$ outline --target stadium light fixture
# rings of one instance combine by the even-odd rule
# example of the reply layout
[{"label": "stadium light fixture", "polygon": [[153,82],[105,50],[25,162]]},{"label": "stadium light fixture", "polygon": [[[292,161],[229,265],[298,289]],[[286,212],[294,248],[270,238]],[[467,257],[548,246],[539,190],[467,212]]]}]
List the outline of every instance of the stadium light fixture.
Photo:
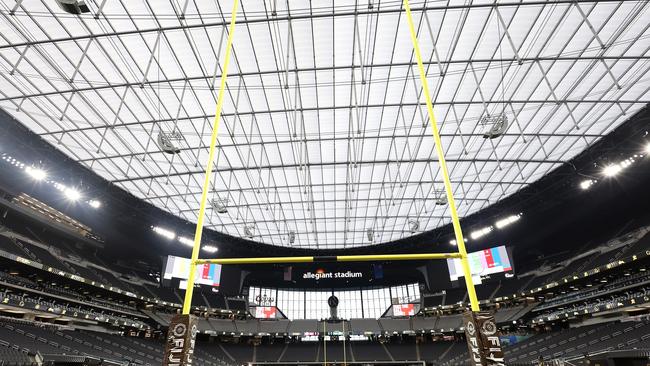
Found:
[{"label": "stadium light fixture", "polygon": [[179,235],[178,240],[179,242],[187,246],[192,247],[193,247],[194,243],[194,240],[191,239],[186,237],[180,237]]},{"label": "stadium light fixture", "polygon": [[151,228],[154,232],[162,236],[171,240],[175,239],[176,238],[176,234],[174,232],[160,227],[155,226]]},{"label": "stadium light fixture", "polygon": [[495,226],[499,229],[500,229],[509,225],[517,221],[521,218],[521,217],[520,213],[516,215],[512,215],[500,220],[496,221]]},{"label": "stadium light fixture", "polygon": [[65,192],[67,189],[68,188],[64,185],[57,182],[54,182],[53,185],[56,189],[62,192]]},{"label": "stadium light fixture", "polygon": [[64,193],[67,198],[72,201],[78,201],[82,196],[80,192],[73,188],[68,188],[66,189],[65,189]]},{"label": "stadium light fixture", "polygon": [[90,206],[95,209],[97,209],[101,207],[101,202],[97,200],[91,200],[89,201],[88,202],[89,206]]},{"label": "stadium light fixture", "polygon": [[488,234],[493,231],[494,228],[492,226],[488,226],[478,230],[474,231],[470,233],[470,237],[474,240],[475,240]]},{"label": "stadium light fixture", "polygon": [[209,253],[214,253],[218,251],[218,247],[213,246],[209,245],[206,245],[202,247],[202,251],[203,250]]},{"label": "stadium light fixture", "polygon": [[34,180],[40,181],[45,179],[47,177],[47,173],[43,170],[38,168],[28,167],[26,169],[27,174],[31,176]]},{"label": "stadium light fixture", "polygon": [[603,170],[603,174],[608,177],[612,177],[616,175],[622,171],[623,167],[619,164],[613,164],[606,166]]},{"label": "stadium light fixture", "polygon": [[[450,245],[455,246],[457,246],[457,241],[454,239],[449,241]],[[463,238],[463,239],[465,242],[466,244],[469,240],[467,238]]]},{"label": "stadium light fixture", "polygon": [[591,179],[585,179],[587,180],[583,180],[580,184],[580,188],[583,190],[586,190],[590,188],[592,185],[596,183],[596,181]]}]

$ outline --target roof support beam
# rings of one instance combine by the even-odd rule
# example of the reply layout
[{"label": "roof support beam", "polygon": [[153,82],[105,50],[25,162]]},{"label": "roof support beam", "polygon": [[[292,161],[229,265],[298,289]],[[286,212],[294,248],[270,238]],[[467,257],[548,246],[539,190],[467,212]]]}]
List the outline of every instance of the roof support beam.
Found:
[{"label": "roof support beam", "polygon": [[[528,138],[532,139],[538,136],[545,137],[550,137],[581,138],[585,137],[590,138],[600,138],[604,136],[600,134],[584,134],[550,133],[507,133],[502,135],[502,137],[522,137],[525,142]],[[97,157],[77,160],[78,162],[83,163],[100,160],[106,160],[145,155],[149,155],[164,152],[160,151],[147,151]],[[421,134],[369,136],[363,138],[367,141],[393,139],[418,139],[428,137],[428,134],[419,133]],[[300,140],[308,144],[315,143],[345,141],[355,140],[354,136],[342,136],[338,137],[312,138]],[[289,144],[295,142],[289,138],[285,140],[277,140],[271,143],[263,141],[251,141],[244,144],[249,147],[274,144]],[[206,146],[199,146],[197,147],[178,147],[180,151],[207,150]],[[228,143],[219,145],[220,148],[233,148],[243,145],[239,144]],[[467,137],[482,137],[484,133],[472,133],[461,135]],[[448,133],[442,133],[440,137],[447,137],[452,138],[459,135]],[[47,135],[51,135],[54,133],[45,133],[40,136]]]},{"label": "roof support beam", "polygon": [[[211,78],[210,87],[213,91],[214,90],[216,83],[217,78],[220,78],[220,75],[218,75],[220,68],[219,58],[217,57],[215,61],[215,66],[213,74]],[[220,55],[227,28],[223,26],[222,31],[220,37],[219,45],[217,49],[217,55]],[[241,75],[233,74],[232,73],[231,77],[241,77]]]},{"label": "roof support beam", "polygon": [[441,77],[445,75],[439,55],[438,50],[438,48],[435,41],[436,41],[437,37],[435,37],[433,32],[429,18],[428,12],[424,11],[423,15],[426,22],[429,35],[431,39],[433,49],[433,53],[437,64],[439,69],[439,73]]},{"label": "roof support beam", "polygon": [[508,31],[508,27],[503,18],[500,12],[498,7],[495,7],[495,11],[497,15],[498,19],[502,26],[504,30],[506,36],[512,49],[518,64],[522,66],[523,63],[520,57],[519,58],[518,50],[513,41]]},{"label": "roof support beam", "polygon": [[102,1],[99,6],[97,11],[94,16],[95,19],[100,19],[98,18],[102,15],[103,9],[107,0],[102,0]]},{"label": "roof support beam", "polygon": [[16,0],[16,2],[14,6],[12,8],[9,13],[10,15],[14,15],[16,11],[21,5],[23,1],[24,0]]},{"label": "roof support beam", "polygon": [[[565,105],[572,120],[574,124],[575,130],[579,130],[580,128],[576,119],[573,114],[573,111],[568,107],[567,103],[559,100],[555,92],[555,90],[552,86],[547,76],[546,70],[544,70],[540,62],[538,60],[537,64],[542,75],[544,81],[549,89],[550,93],[558,106],[561,104]],[[543,143],[542,146],[543,149]],[[540,143],[541,145],[541,140]]]},{"label": "roof support beam", "polygon": [[[244,208],[253,207],[260,207],[284,205],[288,205],[288,203],[274,202],[253,202],[249,204],[230,204],[225,207],[230,208],[235,208],[240,207]],[[314,200],[308,199],[310,200],[294,200],[293,204],[303,204],[310,205],[314,203],[340,203],[341,201],[337,199],[318,199]],[[436,198],[395,197],[393,201],[403,201],[407,202],[414,201],[425,201],[434,202]],[[381,201],[381,199],[373,198],[358,198],[352,199],[352,198],[347,201],[350,202],[374,202]],[[488,202],[490,199],[472,198],[464,198],[460,197],[455,200],[466,201],[479,201]],[[183,213],[188,212],[196,212],[196,209],[184,209],[177,212]],[[144,199],[149,201],[154,199],[146,196]],[[172,196],[164,196],[162,199],[170,198]],[[207,210],[213,210],[214,208],[208,206]],[[333,206],[332,209],[336,209]]]},{"label": "roof support beam", "polygon": [[152,63],[155,57],[156,52],[159,46],[160,39],[162,34],[162,32],[158,32],[154,45],[152,49],[150,57],[148,61],[147,66],[143,75],[143,78],[140,84],[141,89],[142,88],[144,87],[146,82],[147,82],[147,77]]},{"label": "roof support beam", "polygon": [[9,71],[9,75],[11,75],[13,76],[18,67],[20,63],[24,58],[26,53],[30,47],[29,45],[27,46],[26,46],[20,54],[20,55],[18,59],[12,68],[13,69]]},{"label": "roof support beam", "polygon": [[[187,81],[202,81],[207,79],[211,79],[211,84],[213,89],[215,80],[222,76],[216,73],[216,68],[214,74],[154,80],[149,80],[146,78],[140,81],[121,83],[103,84],[94,86],[78,87],[72,89],[51,91],[22,95],[4,97],[0,98],[0,102],[25,98],[32,98],[76,92],[95,91],[110,89],[120,88],[128,86],[143,86],[147,85],[164,84],[167,88],[171,84]],[[573,56],[539,57],[521,58],[522,63],[533,62],[565,62],[603,60],[604,61],[618,61],[622,60],[631,61],[639,61],[650,60],[650,55],[635,55],[633,56]],[[481,59],[473,59],[446,60],[440,60],[441,65],[461,64],[459,65],[474,64],[492,64],[516,62],[517,58]],[[328,66],[318,67],[294,68],[289,71],[296,73],[343,70],[361,68],[361,65],[353,65]],[[286,70],[266,70],[266,71],[235,73],[229,76],[234,78],[241,77],[256,77],[262,75],[268,75],[281,74],[286,72]],[[394,63],[384,63],[363,65],[364,68],[381,68],[412,67],[416,65],[411,62],[398,62]],[[424,63],[426,65],[436,64],[436,61],[425,62]]]},{"label": "roof support beam", "polygon": [[187,9],[189,1],[190,0],[185,0],[183,5],[181,9],[181,11],[179,15],[179,19],[185,19],[185,16]]},{"label": "roof support beam", "polygon": [[106,134],[109,129],[113,130],[116,123],[119,117],[119,114],[124,104],[125,99],[129,88],[125,88],[124,92],[121,97],[120,102],[116,111],[112,126],[106,126],[106,127],[98,145],[97,152],[98,154],[101,150],[101,146],[105,140]]},{"label": "roof support beam", "polygon": [[[209,193],[219,195],[226,193],[241,192],[257,192],[258,187],[248,187],[244,188],[236,188],[214,189]],[[148,196],[143,199],[150,200],[161,199],[197,195],[202,193],[199,191],[190,191],[183,193],[169,194],[154,196]],[[311,190],[321,192],[318,188],[322,188],[325,193],[325,187],[344,187],[348,185],[347,181],[338,183],[314,183],[310,185]],[[523,180],[515,181],[483,181],[482,183],[486,185],[527,185],[530,183]],[[405,181],[401,183],[405,186],[420,186],[424,184],[441,185],[442,183],[441,179],[436,181]],[[293,184],[291,185],[284,185],[281,187],[284,193],[293,189],[296,194],[301,193],[304,186],[299,184]],[[362,182],[355,182],[358,191],[365,191],[366,189],[360,187],[365,186],[369,186],[368,191],[374,186],[380,186],[378,182]],[[452,179],[452,184],[472,184],[472,182]],[[245,206],[245,204],[240,205],[233,205],[228,207]],[[420,198],[412,198],[415,199],[424,199],[425,195]],[[276,192],[279,187],[273,187]]]},{"label": "roof support beam", "polygon": [[[146,33],[176,31],[188,29],[197,29],[213,27],[221,27],[229,25],[229,19],[218,22],[209,22],[197,24],[183,24],[172,26],[114,32],[110,32],[99,34],[91,34],[76,36],[51,39],[44,39],[0,46],[0,50],[7,48],[22,46],[29,44],[46,44],[64,42],[70,42],[97,37],[95,38],[115,37]],[[606,2],[619,3],[621,0],[560,0],[548,1],[539,0],[523,2],[518,1],[466,4],[432,6],[412,8],[412,12],[431,11],[442,11],[472,9],[488,8],[493,7],[520,7],[570,4],[577,3],[587,3]],[[353,17],[354,15],[383,14],[399,13],[403,11],[402,7],[386,8],[373,7],[363,10],[358,9],[351,11],[328,13],[312,13],[294,14],[283,16],[273,16],[273,18],[247,18],[237,22],[240,25],[259,23],[264,23],[272,21],[303,20],[323,18]],[[18,4],[23,0],[17,0]],[[18,5],[13,7],[17,9]]]},{"label": "roof support beam", "polygon": [[[578,3],[574,4],[580,14],[595,38],[600,45],[602,50],[606,50],[607,46],[602,40],[590,21],[589,21],[588,17],[584,12]],[[606,69],[608,74],[612,79],[618,90],[622,90],[622,87],[614,76],[608,64],[604,60],[600,60]]]},{"label": "roof support beam", "polygon": [[607,48],[606,46],[589,20],[587,16],[583,11],[579,4],[576,2],[574,4],[587,26],[590,30],[600,45],[603,50]]},{"label": "roof support beam", "polygon": [[[71,93],[69,97],[66,101],[66,104],[59,119],[62,122],[65,117],[66,113],[70,105],[75,94],[76,93]],[[59,144],[60,142],[65,133],[61,133],[61,135],[59,140]]]},{"label": "roof support beam", "polygon": [[75,66],[75,68],[72,75],[69,80],[70,83],[74,83],[74,80],[84,59],[85,59],[87,53],[93,41],[92,37],[87,43],[78,62]]},{"label": "roof support beam", "polygon": [[[557,104],[615,104],[619,103],[632,105],[637,104],[646,104],[650,103],[650,99],[640,99],[636,100],[632,99],[618,100],[583,99],[539,100],[504,100],[486,101],[487,104],[495,104],[499,105],[508,104],[534,105]],[[231,113],[222,113],[222,117],[228,117],[267,114],[283,114],[294,111],[290,110],[282,109],[278,110],[254,111]],[[113,128],[145,125],[167,121],[174,121],[168,118],[159,120],[137,121],[112,124]],[[417,106],[420,104],[415,103],[393,103],[364,105],[360,105],[359,108],[379,108],[402,107],[410,107]],[[338,106],[304,107],[297,110],[301,112],[310,111],[324,111],[346,109],[354,108],[354,106],[346,105]],[[54,135],[62,133],[86,131],[104,128],[108,126],[87,126],[85,127],[73,128],[64,130],[60,130],[43,133],[42,135]],[[436,102],[436,106],[470,105],[483,104],[483,101],[467,100],[462,101],[442,101]],[[188,117],[180,117],[178,121],[210,118],[214,118],[214,115],[207,114]]]},{"label": "roof support beam", "polygon": [[[348,161],[339,161],[335,162],[319,162],[303,164],[284,164],[246,167],[242,166],[226,167],[217,167],[216,170],[220,172],[246,171],[252,169],[264,170],[271,169],[280,169],[297,168],[302,165],[304,167],[316,167],[345,166],[351,163]],[[525,163],[548,164],[562,164],[566,161],[561,160],[529,159],[502,159],[501,163]],[[156,174],[158,175],[140,176],[136,177],[112,180],[113,183],[162,178],[167,178],[168,174]],[[446,161],[453,162],[485,163],[496,162],[492,159],[475,159],[467,158],[455,159],[451,158]],[[356,163],[359,165],[367,165],[378,164],[385,165],[402,163],[401,161],[389,160],[378,160],[374,161],[360,161]],[[170,174],[169,176],[182,176],[190,174],[204,174],[204,170],[179,172]],[[411,159],[409,163],[435,163],[437,160],[429,159]]]}]

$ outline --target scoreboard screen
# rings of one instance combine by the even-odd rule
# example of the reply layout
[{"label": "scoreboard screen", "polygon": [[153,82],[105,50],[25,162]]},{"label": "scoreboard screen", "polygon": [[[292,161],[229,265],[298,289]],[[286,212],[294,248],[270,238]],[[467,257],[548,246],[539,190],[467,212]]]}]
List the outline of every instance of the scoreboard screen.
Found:
[{"label": "scoreboard screen", "polygon": [[[509,254],[505,246],[495,247],[468,254],[468,260],[472,277],[479,281],[488,276],[498,274],[512,274],[514,270]],[[450,280],[455,281],[464,276],[462,266],[460,259],[454,258],[452,259],[447,259]]]},{"label": "scoreboard screen", "polygon": [[[184,280],[188,280],[189,275],[191,259],[173,256],[168,256],[164,269],[163,280],[170,280],[174,278]],[[201,264],[197,266],[195,274],[195,283],[219,288],[221,280],[221,272],[222,266],[219,264]]]}]

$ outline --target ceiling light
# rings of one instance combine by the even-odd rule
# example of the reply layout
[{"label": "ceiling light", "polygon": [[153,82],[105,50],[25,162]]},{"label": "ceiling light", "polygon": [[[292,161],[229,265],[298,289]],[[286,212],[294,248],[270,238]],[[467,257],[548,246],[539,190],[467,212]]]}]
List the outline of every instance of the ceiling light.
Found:
[{"label": "ceiling light", "polygon": [[590,188],[595,182],[594,180],[588,179],[587,180],[583,180],[580,184],[580,188],[584,190],[586,190]]},{"label": "ceiling light", "polygon": [[178,241],[181,243],[190,247],[193,247],[194,245],[194,240],[186,237],[178,237]]},{"label": "ceiling light", "polygon": [[206,245],[202,247],[202,250],[207,251],[205,252],[213,253],[218,251],[218,248],[214,246]]},{"label": "ceiling light", "polygon": [[44,170],[36,168],[28,167],[26,170],[27,174],[28,174],[34,179],[39,181],[44,179],[47,177],[47,173]]},{"label": "ceiling light", "polygon": [[67,188],[64,192],[67,198],[72,201],[76,201],[80,199],[82,196],[80,192],[73,188]]},{"label": "ceiling light", "polygon": [[155,226],[157,227],[152,227],[152,230],[156,233],[171,240],[175,239],[176,238],[176,234],[173,232],[169,230],[162,228]]},{"label": "ceiling light", "polygon": [[290,231],[288,234],[289,243],[292,244],[294,244],[296,236],[296,235],[295,231]]},{"label": "ceiling light", "polygon": [[617,164],[611,164],[613,165],[609,165],[603,169],[603,174],[608,177],[612,177],[618,174],[622,169],[621,165]]},{"label": "ceiling light", "polygon": [[475,240],[490,233],[492,230],[493,232],[493,228],[492,226],[488,226],[488,227],[483,228],[472,232],[470,235],[471,238]]},{"label": "ceiling light", "polygon": [[500,220],[498,220],[495,224],[495,226],[499,229],[500,229],[509,225],[519,220],[520,219],[520,215],[512,215]]},{"label": "ceiling light", "polygon": [[[454,238],[452,241],[451,239],[449,243],[453,246],[457,246],[457,242]],[[469,241],[467,240],[469,239],[465,238],[463,239],[466,244]]]},{"label": "ceiling light", "polygon": [[62,192],[65,192],[68,188],[64,185],[57,182],[55,182],[54,185],[54,187],[58,190]]},{"label": "ceiling light", "polygon": [[645,148],[646,153],[649,154],[650,154],[650,143],[648,143]]},{"label": "ceiling light", "polygon": [[90,200],[88,203],[91,207],[97,209],[101,207],[101,202],[97,200]]}]

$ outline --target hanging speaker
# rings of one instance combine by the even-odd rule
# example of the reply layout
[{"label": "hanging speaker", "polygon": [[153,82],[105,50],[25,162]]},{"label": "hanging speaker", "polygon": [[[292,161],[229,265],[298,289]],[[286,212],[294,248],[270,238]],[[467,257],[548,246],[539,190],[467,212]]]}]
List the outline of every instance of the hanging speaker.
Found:
[{"label": "hanging speaker", "polygon": [[446,194],[443,193],[443,194],[439,196],[436,200],[435,204],[438,205],[443,206],[448,204],[448,200]]},{"label": "hanging speaker", "polygon": [[176,154],[180,153],[180,149],[175,145],[174,141],[180,139],[180,137],[173,133],[172,134],[168,134],[161,131],[157,137],[157,142],[162,151],[168,154]]},{"label": "hanging speaker", "polygon": [[55,0],[59,7],[64,11],[71,14],[79,15],[83,13],[89,13],[90,10],[83,0]]},{"label": "hanging speaker", "polygon": [[499,137],[505,133],[509,125],[507,116],[502,113],[497,115],[487,115],[483,116],[479,122],[479,124],[486,125],[490,127],[483,134],[483,138],[488,139],[493,139]]}]

